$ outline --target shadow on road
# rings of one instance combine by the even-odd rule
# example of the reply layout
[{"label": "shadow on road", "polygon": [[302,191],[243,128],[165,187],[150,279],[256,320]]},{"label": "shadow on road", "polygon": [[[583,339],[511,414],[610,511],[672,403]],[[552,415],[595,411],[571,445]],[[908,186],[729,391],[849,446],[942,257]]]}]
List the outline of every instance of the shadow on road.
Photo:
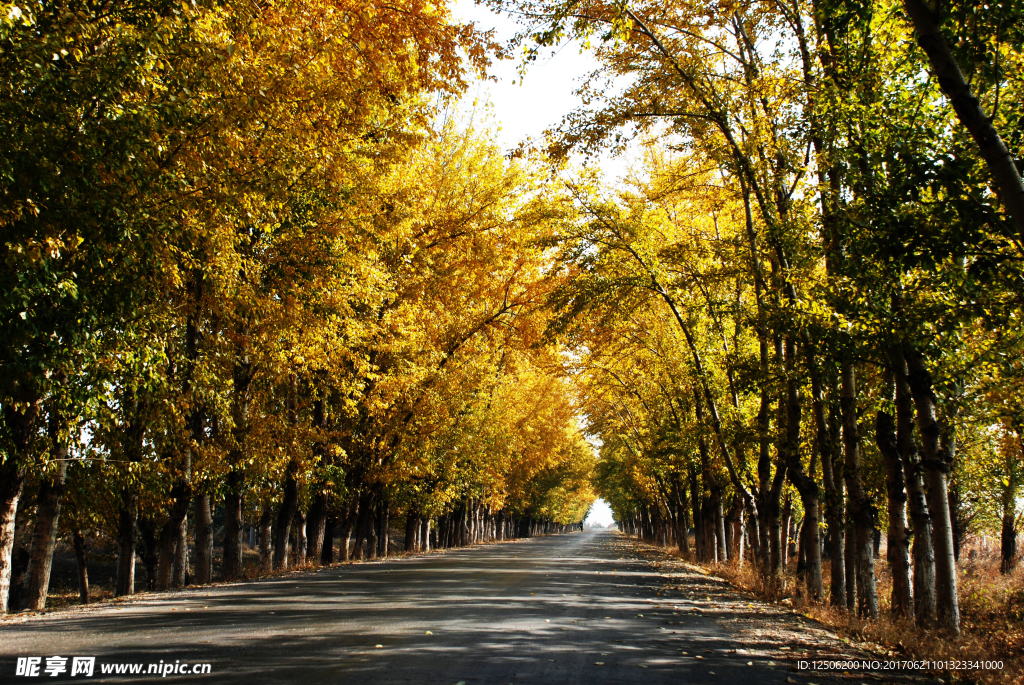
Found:
[{"label": "shadow on road", "polygon": [[[766,609],[719,580],[693,575],[676,590],[668,590],[666,575],[642,559],[630,558],[630,543],[612,532],[586,532],[459,550],[445,554],[347,566],[299,576],[197,590],[77,613],[56,614],[0,627],[0,682],[79,680],[128,683],[158,680],[255,685],[264,683],[429,684],[579,683],[583,684],[744,683],[826,682],[820,675],[809,680],[778,658],[778,635],[762,628]],[[24,678],[15,675],[17,656],[54,656],[97,656],[95,676]],[[210,675],[145,675],[149,665],[211,663]],[[143,675],[103,675],[103,664],[142,664]],[[809,644],[814,644],[815,633],[808,628]]]}]

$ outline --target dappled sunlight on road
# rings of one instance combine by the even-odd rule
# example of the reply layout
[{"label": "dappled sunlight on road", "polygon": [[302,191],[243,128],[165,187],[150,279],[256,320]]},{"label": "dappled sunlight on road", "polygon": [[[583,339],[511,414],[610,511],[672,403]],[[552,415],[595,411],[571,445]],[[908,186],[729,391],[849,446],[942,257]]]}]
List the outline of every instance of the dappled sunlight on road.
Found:
[{"label": "dappled sunlight on road", "polygon": [[770,613],[802,630],[791,613],[757,604],[719,579],[664,568],[637,557],[635,544],[612,532],[587,532],[456,550],[447,553],[338,567],[317,573],[280,577],[256,583],[218,586],[19,622],[0,628],[4,656],[51,654],[106,655],[122,661],[184,660],[214,664],[209,682],[262,683],[314,682],[381,683],[697,683],[701,682],[784,683],[791,675],[776,636],[751,631]]}]

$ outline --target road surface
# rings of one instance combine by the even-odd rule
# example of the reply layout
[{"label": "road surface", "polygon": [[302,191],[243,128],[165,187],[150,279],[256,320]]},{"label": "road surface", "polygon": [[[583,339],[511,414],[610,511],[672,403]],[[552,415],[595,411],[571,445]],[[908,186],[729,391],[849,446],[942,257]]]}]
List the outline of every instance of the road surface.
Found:
[{"label": "road surface", "polygon": [[[694,573],[671,572],[638,554],[639,546],[614,532],[584,532],[455,550],[444,553],[343,566],[264,580],[141,597],[128,602],[28,618],[12,617],[0,622],[0,683],[78,681],[130,683],[163,681],[255,685],[278,683],[336,683],[348,685],[662,684],[701,683],[756,684],[833,682],[825,674],[794,670],[796,658],[825,659],[851,654],[850,649],[816,624],[783,609],[757,602],[720,581]],[[37,677],[17,676],[17,657],[40,657]],[[95,657],[93,676],[71,675],[73,657]],[[209,666],[209,674],[149,674],[150,663],[160,671]],[[140,664],[141,674],[104,675],[103,668],[129,668]],[[54,662],[58,674],[47,675],[47,656],[68,659]],[[892,680],[858,674],[854,683]]]}]

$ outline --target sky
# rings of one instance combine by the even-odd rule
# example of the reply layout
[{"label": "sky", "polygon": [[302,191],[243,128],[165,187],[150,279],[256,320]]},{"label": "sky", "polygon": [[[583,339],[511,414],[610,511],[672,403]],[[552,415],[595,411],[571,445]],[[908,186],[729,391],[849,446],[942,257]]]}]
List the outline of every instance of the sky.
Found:
[{"label": "sky", "polygon": [[[500,123],[499,142],[503,150],[515,149],[526,138],[541,139],[545,130],[557,126],[565,115],[583,103],[573,92],[581,84],[581,80],[600,64],[588,53],[581,54],[578,43],[565,43],[551,56],[531,64],[522,79],[518,72],[521,52],[512,59],[495,62],[491,67],[491,74],[497,78],[497,82],[481,81],[470,87],[467,97],[468,108],[475,99],[480,107],[488,100],[493,105],[494,118]],[[480,30],[495,29],[497,42],[507,43],[520,27],[508,16],[498,15],[470,0],[455,0],[451,7],[454,18],[459,21],[476,22]],[[597,162],[608,177],[622,177],[627,172],[631,156],[613,158],[604,154]]]},{"label": "sky", "polygon": [[605,527],[610,526],[613,522],[613,516],[611,508],[605,500],[599,498],[593,504],[586,518],[584,523],[586,527],[600,526]]}]

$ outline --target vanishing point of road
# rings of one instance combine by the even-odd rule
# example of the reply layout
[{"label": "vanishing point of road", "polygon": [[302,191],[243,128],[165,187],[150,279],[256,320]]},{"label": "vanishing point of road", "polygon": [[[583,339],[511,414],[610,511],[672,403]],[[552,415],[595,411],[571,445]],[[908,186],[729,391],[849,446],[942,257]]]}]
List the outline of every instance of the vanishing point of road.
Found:
[{"label": "vanishing point of road", "polygon": [[[162,681],[256,685],[276,683],[323,683],[352,685],[661,684],[715,683],[768,685],[774,683],[876,682],[884,679],[864,673],[845,676],[794,670],[797,659],[837,659],[857,654],[821,626],[782,608],[758,602],[723,582],[641,554],[644,548],[613,532],[582,532],[290,574],[256,582],[205,587],[28,618],[12,617],[0,623],[0,682],[78,681],[132,683]],[[94,676],[15,676],[17,656],[53,657],[96,656]],[[210,663],[210,675],[102,675],[101,663],[158,663]]]}]

